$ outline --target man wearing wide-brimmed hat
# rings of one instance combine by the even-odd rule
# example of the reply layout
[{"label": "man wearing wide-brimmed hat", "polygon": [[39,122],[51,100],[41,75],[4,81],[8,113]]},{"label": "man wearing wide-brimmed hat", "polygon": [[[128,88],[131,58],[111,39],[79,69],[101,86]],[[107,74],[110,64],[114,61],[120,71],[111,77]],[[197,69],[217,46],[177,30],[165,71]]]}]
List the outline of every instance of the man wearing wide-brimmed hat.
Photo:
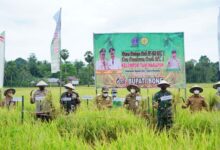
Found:
[{"label": "man wearing wide-brimmed hat", "polygon": [[0,104],[1,107],[5,107],[9,108],[15,106],[16,103],[13,101],[13,97],[16,92],[16,90],[12,88],[10,88],[6,90],[5,89],[4,94],[5,98],[4,99]]},{"label": "man wearing wide-brimmed hat", "polygon": [[171,128],[173,123],[173,116],[172,109],[173,97],[171,93],[166,89],[171,86],[170,85],[167,81],[163,80],[161,80],[161,81],[157,86],[162,89],[154,95],[153,100],[153,107],[157,109],[157,128],[161,130],[162,129],[166,128],[167,129]]},{"label": "man wearing wide-brimmed hat", "polygon": [[61,97],[60,102],[61,106],[66,112],[68,115],[70,112],[74,112],[79,105],[80,103],[79,95],[76,91],[75,93],[75,87],[70,83],[67,84],[63,86],[65,87],[67,91],[62,94]]},{"label": "man wearing wide-brimmed hat", "polygon": [[109,88],[105,86],[103,87],[102,88],[102,93],[100,95],[96,96],[95,103],[95,104],[99,110],[105,109],[108,108],[112,108],[112,98],[113,97],[109,96],[108,92],[109,94]]},{"label": "man wearing wide-brimmed hat", "polygon": [[124,107],[127,108],[127,109],[132,111],[136,114],[138,114],[140,112],[141,106],[141,99],[140,92],[140,88],[136,85],[130,84],[132,85],[128,85],[127,88],[127,89],[130,93],[126,96],[124,103]]},{"label": "man wearing wide-brimmed hat", "polygon": [[31,99],[33,104],[35,103],[36,105],[36,118],[40,118],[43,121],[50,121],[52,119],[54,110],[55,110],[53,104],[52,99],[52,95],[50,91],[45,88],[49,85],[47,83],[43,81],[39,81],[36,85],[39,89],[33,92],[33,93],[31,97],[33,98]]},{"label": "man wearing wide-brimmed hat", "polygon": [[217,111],[219,111],[220,109],[220,81],[216,83],[213,85],[213,88],[217,90],[217,91],[212,97],[209,104],[210,108],[210,110]]},{"label": "man wearing wide-brimmed hat", "polygon": [[190,107],[190,110],[191,112],[200,111],[204,108],[206,110],[208,110],[208,106],[206,102],[205,103],[205,98],[200,95],[200,93],[204,92],[203,91],[203,88],[197,85],[195,85],[190,88],[190,92],[194,94],[193,95],[189,97],[185,105],[182,106],[183,109]]}]

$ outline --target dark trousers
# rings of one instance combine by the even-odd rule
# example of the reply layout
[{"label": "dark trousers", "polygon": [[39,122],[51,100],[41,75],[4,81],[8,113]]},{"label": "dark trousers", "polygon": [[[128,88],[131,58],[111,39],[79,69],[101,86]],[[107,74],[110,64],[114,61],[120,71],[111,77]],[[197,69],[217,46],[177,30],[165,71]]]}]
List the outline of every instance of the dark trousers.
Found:
[{"label": "dark trousers", "polygon": [[164,109],[163,111],[159,111],[157,115],[157,128],[161,130],[165,128],[167,129],[171,128],[173,124],[173,120],[172,113],[171,109]]},{"label": "dark trousers", "polygon": [[42,113],[40,114],[36,114],[36,119],[41,119],[42,122],[49,122],[53,119],[52,118],[49,113]]}]

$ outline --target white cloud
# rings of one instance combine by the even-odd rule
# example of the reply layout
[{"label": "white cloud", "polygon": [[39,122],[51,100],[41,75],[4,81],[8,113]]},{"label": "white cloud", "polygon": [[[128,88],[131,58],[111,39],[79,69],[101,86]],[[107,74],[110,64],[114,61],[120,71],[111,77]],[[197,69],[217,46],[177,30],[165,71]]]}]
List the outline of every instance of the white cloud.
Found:
[{"label": "white cloud", "polygon": [[14,59],[18,57],[22,57],[27,58],[30,53],[35,53],[39,59],[46,59],[50,61],[50,44],[55,27],[53,16],[60,6],[62,6],[62,47],[70,50],[70,60],[83,59],[83,54],[88,50],[93,50],[93,33],[102,32],[168,32],[185,31],[185,41],[186,59],[188,60],[194,58],[198,59],[200,55],[206,55],[216,62],[218,58],[217,43],[217,20],[219,1],[217,0],[166,0],[168,1],[158,0],[151,1],[143,0],[92,0],[94,1],[87,0],[73,1],[65,0],[10,0],[0,0],[0,20],[1,18],[0,30],[6,30],[7,41],[6,50],[6,60]]}]

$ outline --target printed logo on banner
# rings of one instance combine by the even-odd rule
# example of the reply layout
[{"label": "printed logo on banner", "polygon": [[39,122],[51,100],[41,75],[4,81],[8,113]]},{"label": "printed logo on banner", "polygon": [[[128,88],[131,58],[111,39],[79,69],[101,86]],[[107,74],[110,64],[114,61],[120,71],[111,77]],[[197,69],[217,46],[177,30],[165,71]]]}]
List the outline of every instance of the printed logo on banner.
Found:
[{"label": "printed logo on banner", "polygon": [[134,37],[131,41],[132,42],[132,46],[135,47],[137,47],[139,43],[139,41],[138,37]]},{"label": "printed logo on banner", "polygon": [[148,44],[148,38],[144,37],[142,38],[141,39],[141,44],[145,46]]}]

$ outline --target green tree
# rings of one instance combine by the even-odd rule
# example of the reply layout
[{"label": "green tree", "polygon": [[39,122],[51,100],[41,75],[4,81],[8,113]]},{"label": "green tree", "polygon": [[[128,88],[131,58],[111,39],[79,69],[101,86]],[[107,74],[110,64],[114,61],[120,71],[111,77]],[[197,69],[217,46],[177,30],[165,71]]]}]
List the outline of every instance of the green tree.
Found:
[{"label": "green tree", "polygon": [[[69,51],[66,49],[62,49],[60,53],[61,57],[64,61],[65,65],[66,63],[67,58],[68,60],[69,55]],[[64,68],[65,72],[66,74],[66,68]],[[64,67],[65,67],[65,66],[64,65]]]},{"label": "green tree", "polygon": [[36,58],[35,54],[32,53],[29,57],[28,60],[28,68],[32,76],[37,77],[43,78],[41,77],[43,77],[40,73],[37,62],[37,58]]},{"label": "green tree", "polygon": [[[84,61],[81,61],[75,60],[74,65],[76,69],[76,74],[79,79],[79,70],[83,68],[85,65],[83,62]],[[87,74],[86,71],[85,73]]]},{"label": "green tree", "polygon": [[91,51],[87,51],[84,55],[85,61],[89,64],[87,65],[88,69],[88,83],[87,83],[89,88],[90,84],[90,83],[93,79],[92,78],[92,74],[91,73],[94,65],[92,64],[94,64],[93,61],[94,57],[92,52]]}]

